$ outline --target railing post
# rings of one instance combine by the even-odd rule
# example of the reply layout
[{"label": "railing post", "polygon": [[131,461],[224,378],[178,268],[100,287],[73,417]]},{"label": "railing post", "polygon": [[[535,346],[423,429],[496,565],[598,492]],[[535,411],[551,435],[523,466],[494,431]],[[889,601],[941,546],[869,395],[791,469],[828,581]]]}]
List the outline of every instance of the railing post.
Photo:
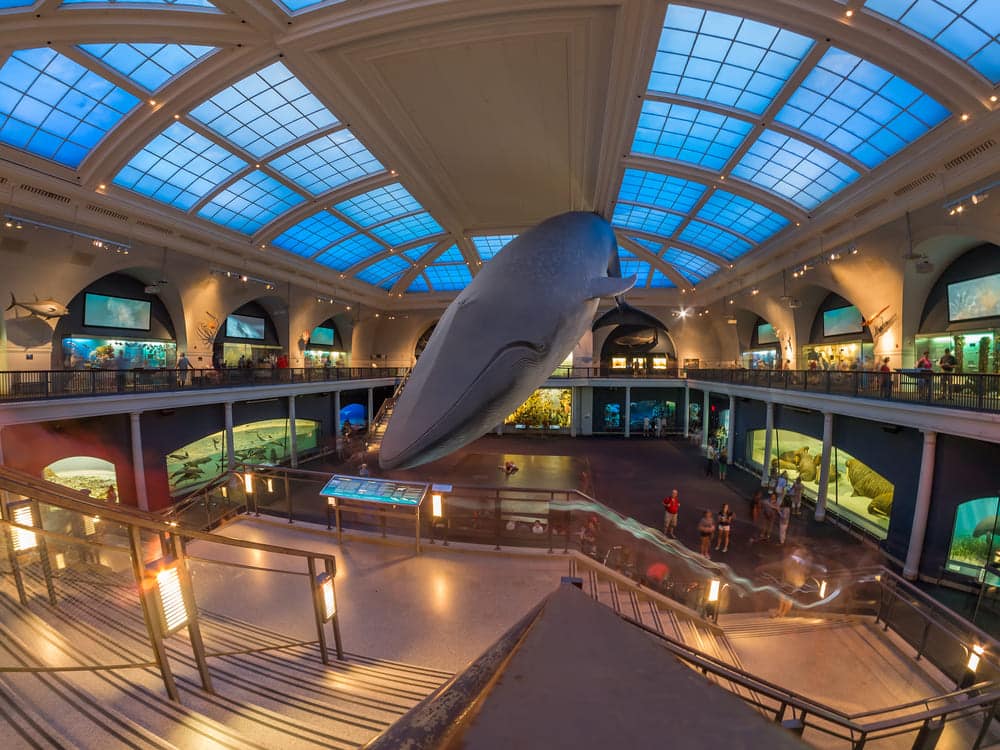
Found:
[{"label": "railing post", "polygon": [[307,565],[309,577],[309,583],[311,590],[316,628],[317,627],[318,643],[320,649],[322,664],[329,665],[329,659],[323,615],[323,603],[321,599],[322,592],[317,584],[317,572],[314,557],[311,556],[307,558]]},{"label": "railing post", "polygon": [[290,489],[290,481],[287,469],[284,473],[284,485],[286,497],[288,521],[289,525],[293,523],[293,504],[292,495]]},{"label": "railing post", "polygon": [[[334,615],[332,619],[332,625],[335,643],[335,648],[338,660],[345,661],[345,659],[339,623],[339,604],[335,609]],[[329,559],[324,559],[324,565],[325,571],[331,578],[333,582],[334,592],[334,600],[336,603],[336,594],[335,590],[336,582],[336,571],[333,562]]]},{"label": "railing post", "polygon": [[209,693],[214,693],[206,656],[205,647],[200,628],[197,605],[194,595],[193,585],[187,565],[183,544],[179,542],[177,535],[171,534],[171,545],[180,582],[182,595],[189,614],[187,626],[188,633],[203,689]]},{"label": "railing post", "polygon": [[925,620],[923,630],[919,644],[916,651],[916,656],[915,658],[918,662],[921,658],[925,648],[931,624],[931,620]]},{"label": "railing post", "polygon": [[[54,584],[51,562],[49,558],[47,542],[43,534],[37,535],[37,549],[48,596],[49,601],[52,606],[57,606],[58,602]],[[40,510],[40,506],[37,500],[31,499],[30,503],[32,519],[32,525],[42,530],[43,527]]]}]

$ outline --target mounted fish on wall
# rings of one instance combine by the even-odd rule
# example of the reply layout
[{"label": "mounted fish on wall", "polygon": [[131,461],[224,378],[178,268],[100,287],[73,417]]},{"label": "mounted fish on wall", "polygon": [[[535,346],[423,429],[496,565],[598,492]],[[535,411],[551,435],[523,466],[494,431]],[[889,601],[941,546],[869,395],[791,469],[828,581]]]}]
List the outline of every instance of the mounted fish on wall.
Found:
[{"label": "mounted fish on wall", "polygon": [[571,212],[548,219],[510,242],[485,266],[447,308],[410,375],[381,442],[380,463],[383,468],[409,468],[441,458],[476,439],[503,420],[531,395],[568,355],[590,326],[602,297],[620,296],[634,285],[637,277],[620,278],[616,239],[609,223],[595,213]]},{"label": "mounted fish on wall", "polygon": [[66,306],[53,299],[39,300],[37,296],[30,302],[19,302],[11,292],[11,302],[4,312],[14,311],[14,317],[5,320],[5,334],[9,343],[27,350],[46,346],[52,343],[53,328],[50,321],[66,316],[69,312]]}]

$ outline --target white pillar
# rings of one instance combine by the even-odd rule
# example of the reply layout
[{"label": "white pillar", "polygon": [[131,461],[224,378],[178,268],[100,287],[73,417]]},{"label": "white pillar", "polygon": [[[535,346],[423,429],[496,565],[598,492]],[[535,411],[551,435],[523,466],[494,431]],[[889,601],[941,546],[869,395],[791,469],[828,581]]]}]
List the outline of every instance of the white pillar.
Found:
[{"label": "white pillar", "polygon": [[225,433],[227,460],[227,467],[230,472],[234,471],[236,463],[234,440],[233,417],[233,402],[224,402],[225,418]]},{"label": "white pillar", "polygon": [[138,508],[144,511],[149,510],[149,504],[145,477],[141,435],[140,412],[131,412],[130,416],[131,436],[131,446],[134,478]]},{"label": "white pillar", "polygon": [[341,409],[341,391],[334,391],[334,421],[335,443],[339,456],[343,448],[342,426],[340,417]]},{"label": "white pillar", "polygon": [[371,428],[374,417],[373,408],[373,389],[368,387],[367,394],[367,413],[368,427]]},{"label": "white pillar", "polygon": [[825,520],[829,484],[830,468],[832,453],[833,413],[824,411],[822,452],[815,512],[815,520],[820,521]]},{"label": "white pillar", "polygon": [[683,418],[684,432],[684,436],[686,439],[690,437],[690,389],[688,383],[685,381],[684,392],[684,413]]},{"label": "white pillar", "polygon": [[631,386],[625,386],[625,412],[624,435],[625,438],[630,438],[631,407]]},{"label": "white pillar", "polygon": [[927,430],[924,434],[924,440],[916,502],[911,530],[911,534],[906,556],[903,572],[904,577],[911,580],[916,580],[919,572],[919,566],[926,530],[934,478],[936,450],[936,432]]},{"label": "white pillar", "polygon": [[570,429],[570,437],[577,437],[578,431],[578,420],[580,412],[578,403],[579,393],[579,389],[575,386],[570,388],[571,396]]},{"label": "white pillar", "polygon": [[293,395],[288,397],[289,442],[290,450],[290,466],[296,469],[298,465],[297,442],[296,419],[296,405],[295,396]]},{"label": "white pillar", "polygon": [[774,403],[769,400],[766,404],[766,417],[765,438],[763,462],[763,467],[761,477],[761,484],[766,486],[769,482],[769,478],[772,449],[772,438],[774,422]]},{"label": "white pillar", "polygon": [[735,396],[729,395],[729,416],[727,428],[727,454],[729,462],[733,461],[735,438]]},{"label": "white pillar", "polygon": [[501,422],[496,426],[495,431],[496,435],[501,436],[502,436],[503,432],[503,423]]},{"label": "white pillar", "polygon": [[710,418],[709,420],[710,400],[710,392],[706,386],[704,391],[702,417],[702,424],[701,447],[703,452],[707,451],[708,445]]}]

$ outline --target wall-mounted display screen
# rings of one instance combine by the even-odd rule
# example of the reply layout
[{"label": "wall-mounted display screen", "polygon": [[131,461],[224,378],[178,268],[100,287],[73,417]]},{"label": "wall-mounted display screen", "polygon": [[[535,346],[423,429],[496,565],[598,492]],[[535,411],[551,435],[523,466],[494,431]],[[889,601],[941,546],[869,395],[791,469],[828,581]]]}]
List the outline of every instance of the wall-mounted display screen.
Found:
[{"label": "wall-mounted display screen", "polygon": [[760,323],[757,327],[757,343],[759,344],[778,343],[777,335],[772,324],[768,323]]},{"label": "wall-mounted display screen", "polygon": [[849,306],[825,311],[823,315],[823,335],[827,337],[849,334],[858,334],[863,332],[863,318],[857,307]]},{"label": "wall-mounted display screen", "polygon": [[329,327],[318,326],[311,332],[309,343],[315,345],[334,346],[334,330]]},{"label": "wall-mounted display screen", "polygon": [[100,327],[139,330],[150,330],[151,303],[147,301],[117,297],[91,293],[87,293],[85,297],[84,312],[84,325],[90,327]]},{"label": "wall-mounted display screen", "polygon": [[948,284],[948,298],[949,320],[953,322],[990,317],[1000,317],[1000,273],[965,281]]},{"label": "wall-mounted display screen", "polygon": [[241,315],[229,315],[226,321],[226,336],[232,338],[237,338],[259,340],[265,339],[265,321],[263,318]]}]

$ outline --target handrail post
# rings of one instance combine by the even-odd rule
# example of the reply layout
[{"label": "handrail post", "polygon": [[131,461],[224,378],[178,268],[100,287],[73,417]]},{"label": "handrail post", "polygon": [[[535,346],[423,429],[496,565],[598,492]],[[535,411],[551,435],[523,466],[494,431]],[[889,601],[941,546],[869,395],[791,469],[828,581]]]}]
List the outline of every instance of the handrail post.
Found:
[{"label": "handrail post", "polygon": [[[332,625],[335,644],[335,648],[338,660],[345,661],[342,639],[339,624],[339,604],[335,609],[334,615],[332,619]],[[337,601],[335,588],[336,584],[336,572],[334,562],[330,559],[324,559],[324,564],[325,572],[332,578],[334,589],[334,600]]]},{"label": "handrail post", "polygon": [[200,628],[197,605],[194,595],[193,585],[188,568],[184,547],[177,535],[172,534],[170,538],[183,598],[189,614],[187,628],[193,652],[203,689],[209,693],[214,694],[211,678],[208,667],[205,647]]},{"label": "handrail post", "polygon": [[313,605],[315,622],[317,629],[319,647],[323,664],[328,665],[329,659],[323,615],[322,607],[321,592],[320,588],[317,584],[317,573],[314,557],[310,556],[306,558],[309,576],[309,583],[311,590]]},{"label": "handrail post", "polygon": [[[37,549],[45,583],[49,601],[52,606],[57,606],[58,602],[54,582],[50,558],[48,552],[48,546],[44,535],[37,535]],[[32,519],[32,525],[40,529],[43,529],[40,510],[40,506],[37,500],[31,499],[30,503]]]},{"label": "handrail post", "polygon": [[[27,605],[27,597],[20,565],[14,546],[11,528],[5,525],[3,529],[3,534],[8,557],[14,578],[19,600],[22,605]],[[1,490],[0,495],[0,520],[11,521],[8,505],[9,497],[7,490]]]},{"label": "handrail post", "polygon": [[915,659],[919,662],[925,649],[931,624],[931,620],[925,618],[923,631],[919,645],[916,651],[916,655]]}]

